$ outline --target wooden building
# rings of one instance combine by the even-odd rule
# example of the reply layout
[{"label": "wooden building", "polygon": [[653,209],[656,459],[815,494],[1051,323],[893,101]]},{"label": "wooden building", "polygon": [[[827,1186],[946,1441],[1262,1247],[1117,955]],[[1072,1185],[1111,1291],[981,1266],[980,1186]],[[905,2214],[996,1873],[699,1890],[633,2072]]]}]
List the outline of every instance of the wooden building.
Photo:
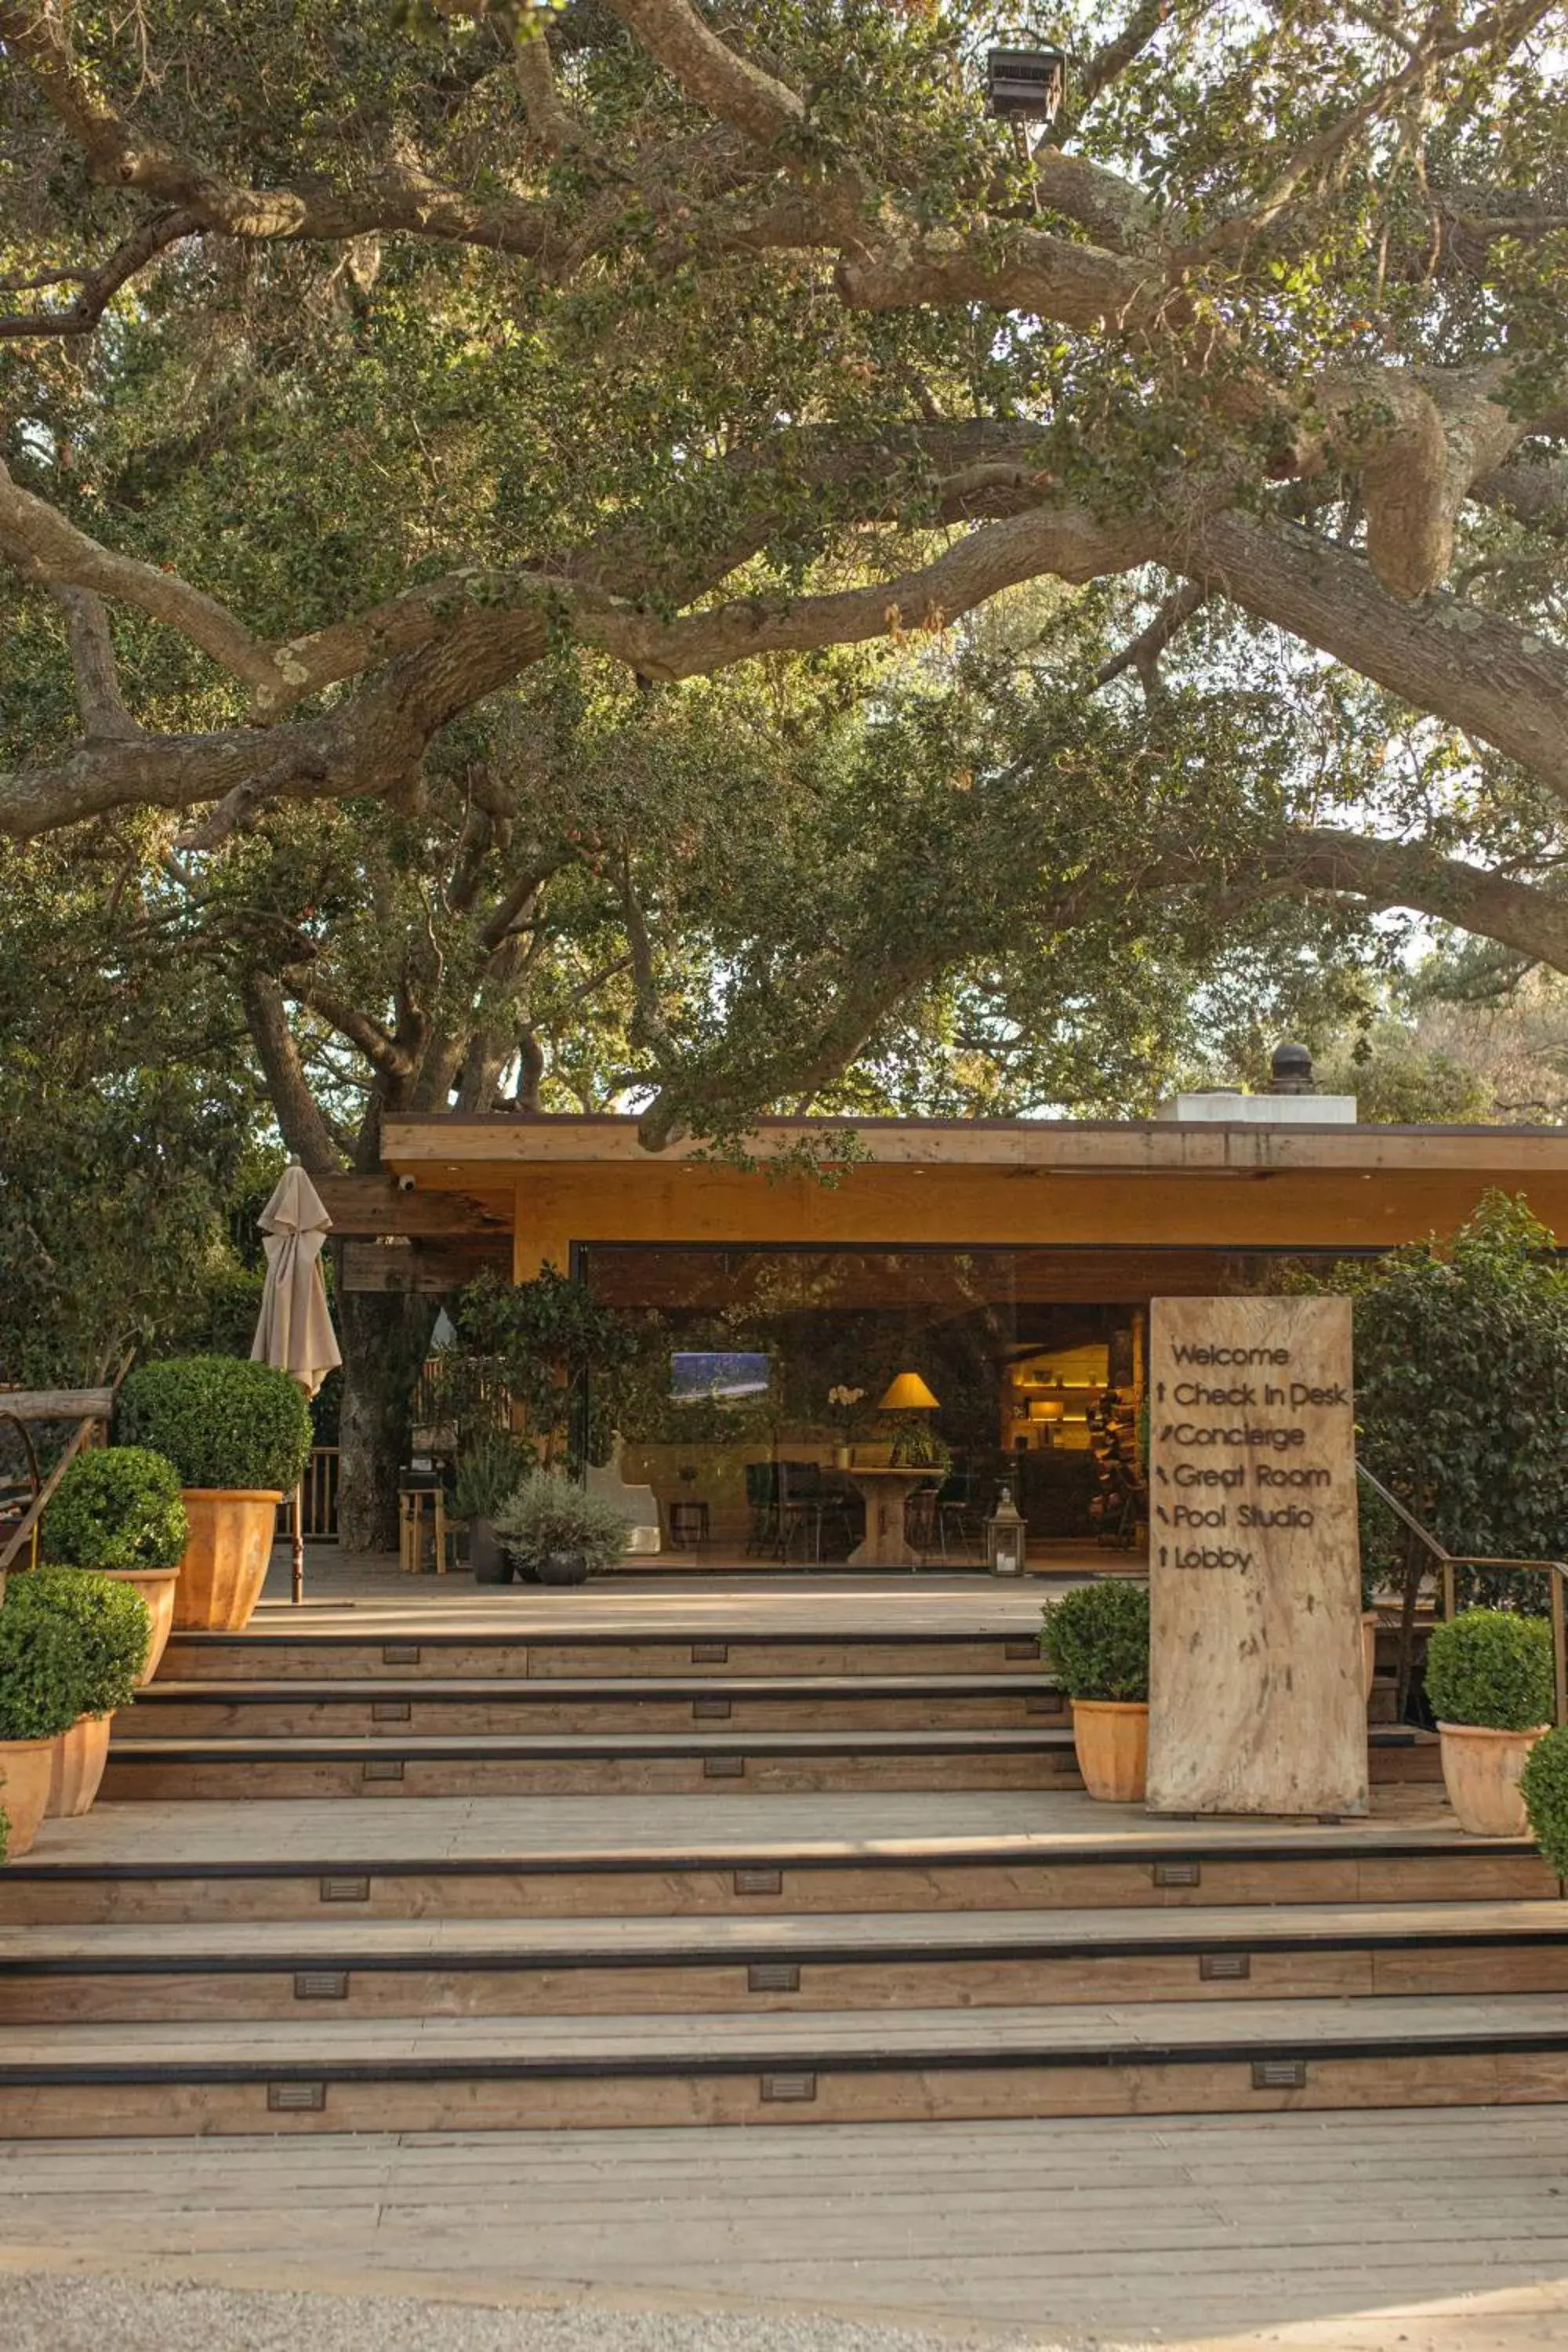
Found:
[{"label": "wooden building", "polygon": [[[1133,1122],[768,1121],[752,1140],[752,1165],[735,1166],[689,1142],[650,1154],[632,1118],[435,1115],[387,1121],[382,1177],[322,1185],[336,1227],[352,1238],[343,1272],[349,1286],[450,1290],[487,1263],[526,1279],[548,1264],[575,1274],[608,1302],[662,1319],[678,1369],[626,1440],[626,1476],[655,1486],[668,1531],[731,1556],[763,1542],[842,1559],[846,1534],[831,1510],[787,1508],[791,1475],[802,1497],[826,1493],[852,1443],[856,1467],[885,1465],[890,1422],[875,1410],[894,1377],[914,1371],[937,1401],[930,1419],[967,1473],[946,1481],[947,1519],[925,1536],[972,1541],[1002,1466],[1012,1471],[1036,1537],[1082,1537],[1093,1488],[1090,1469],[1108,1389],[1124,1417],[1136,1406],[1145,1309],[1152,1297],[1268,1290],[1289,1262],[1327,1263],[1457,1229],[1490,1187],[1521,1194],[1552,1230],[1568,1234],[1568,1137],[1557,1129],[1365,1127],[1321,1118],[1301,1099],[1273,1113],[1263,1097],[1209,1106],[1209,1116]],[[821,1174],[769,1166],[809,1144]],[[768,1360],[751,1378],[719,1359]],[[829,1392],[859,1388],[864,1396],[847,1412]]]}]

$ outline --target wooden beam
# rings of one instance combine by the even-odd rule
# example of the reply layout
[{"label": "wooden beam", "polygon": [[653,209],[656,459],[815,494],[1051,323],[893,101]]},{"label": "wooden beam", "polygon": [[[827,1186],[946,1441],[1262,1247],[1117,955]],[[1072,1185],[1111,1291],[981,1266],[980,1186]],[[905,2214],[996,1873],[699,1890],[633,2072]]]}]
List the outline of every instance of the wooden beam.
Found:
[{"label": "wooden beam", "polygon": [[488,1265],[508,1273],[511,1257],[507,1235],[493,1237],[471,1237],[432,1244],[405,1239],[348,1241],[342,1255],[342,1289],[353,1293],[398,1293],[438,1296],[460,1288]]},{"label": "wooden beam", "polygon": [[114,1390],[109,1387],[76,1391],[61,1390],[30,1391],[0,1389],[0,1419],[8,1416],[24,1422],[93,1420],[106,1422],[111,1418],[114,1406]]},{"label": "wooden beam", "polygon": [[326,1176],[314,1181],[337,1235],[370,1238],[389,1237],[502,1236],[510,1233],[510,1221],[504,1214],[466,1193],[422,1189],[402,1190],[391,1174]]}]

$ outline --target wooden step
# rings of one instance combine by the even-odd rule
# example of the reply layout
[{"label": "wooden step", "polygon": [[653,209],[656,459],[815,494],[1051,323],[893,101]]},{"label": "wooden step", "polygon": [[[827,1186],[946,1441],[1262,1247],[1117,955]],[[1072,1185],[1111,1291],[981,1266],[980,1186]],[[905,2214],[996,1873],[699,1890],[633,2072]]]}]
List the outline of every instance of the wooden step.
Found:
[{"label": "wooden step", "polygon": [[328,1680],[434,1675],[439,1678],[658,1677],[1039,1673],[1037,1633],[1026,1626],[1016,1633],[746,1630],[729,1624],[679,1626],[679,1605],[670,1603],[671,1627],[645,1633],[612,1628],[558,1635],[448,1622],[433,1630],[425,1617],[405,1633],[390,1623],[375,1633],[343,1627],[300,1632],[287,1612],[240,1634],[178,1632],[172,1635],[160,1673],[160,1680]]},{"label": "wooden step", "polygon": [[111,1742],[103,1797],[228,1799],[261,1797],[331,1798],[367,1793],[394,1796],[695,1793],[707,1790],[1003,1789],[1071,1784],[1077,1778],[1070,1732],[1048,1729],[727,1731],[721,1727],[667,1732],[410,1735],[390,1725],[383,1737],[146,1738]]},{"label": "wooden step", "polygon": [[[371,1792],[391,1796],[690,1793],[711,1789],[775,1790],[997,1790],[1079,1784],[1071,1730],[1043,1726],[1037,1729],[806,1729],[784,1732],[695,1728],[683,1732],[412,1735],[392,1724],[382,1736],[115,1739],[111,1743],[102,1796],[149,1801],[162,1797],[226,1801],[266,1796],[323,1799]],[[1441,1778],[1436,1737],[1403,1728],[1373,1728],[1368,1738],[1373,1782]]]},{"label": "wooden step", "polygon": [[9,2022],[287,2020],[314,2002],[333,2017],[753,2013],[1425,1995],[1568,1991],[1568,1903],[1236,1906],[1158,1914],[1099,1909],[718,1919],[376,1922],[332,1917],[302,1922],[0,1928],[0,2011]]},{"label": "wooden step", "polygon": [[0,2031],[0,2135],[16,2138],[315,2131],[424,2131],[1207,2113],[1554,2102],[1568,2098],[1568,2013],[1556,1995],[1198,2002],[745,2016],[647,2016],[294,2020],[285,2022],[7,2027]]},{"label": "wooden step", "polygon": [[1106,1907],[1176,1909],[1214,1905],[1547,1899],[1559,1885],[1530,1842],[1464,1839],[1433,1797],[1416,1788],[1382,1792],[1374,1819],[1334,1826],[1278,1822],[1155,1821],[1136,1809],[1094,1806],[1080,1790],[1058,1789],[1015,1793],[510,1799],[411,1799],[395,1810],[363,1796],[321,1808],[264,1798],[230,1810],[200,1802],[100,1806],[87,1822],[47,1823],[33,1853],[4,1874],[5,1916],[15,1923],[346,1918],[521,1919],[616,1916],[633,1918]]},{"label": "wooden step", "polygon": [[411,1734],[679,1731],[696,1724],[727,1722],[738,1729],[952,1728],[1025,1727],[1034,1721],[1068,1722],[1067,1707],[1053,1677],[1033,1675],[730,1675],[718,1689],[711,1676],[543,1677],[355,1677],[329,1680],[159,1681],[116,1717],[115,1737],[121,1741],[144,1736],[209,1738],[235,1732],[246,1738],[290,1738],[313,1734],[384,1736],[399,1727]]}]

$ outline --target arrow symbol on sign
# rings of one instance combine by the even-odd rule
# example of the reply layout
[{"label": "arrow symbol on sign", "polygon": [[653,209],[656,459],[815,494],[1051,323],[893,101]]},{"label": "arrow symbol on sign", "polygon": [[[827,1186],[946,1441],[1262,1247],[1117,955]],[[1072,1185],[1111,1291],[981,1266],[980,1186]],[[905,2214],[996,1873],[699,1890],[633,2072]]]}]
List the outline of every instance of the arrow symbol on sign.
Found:
[{"label": "arrow symbol on sign", "polygon": [[1155,1475],[1159,1482],[1166,1485],[1170,1484],[1167,1473],[1163,1466],[1155,1465]]},{"label": "arrow symbol on sign", "polygon": [[1163,1506],[1155,1506],[1156,1516],[1161,1522],[1167,1525],[1171,1524],[1168,1513]]},{"label": "arrow symbol on sign", "polygon": [[1165,1384],[1162,1381],[1156,1384],[1156,1396],[1158,1402],[1163,1402],[1165,1399]]}]

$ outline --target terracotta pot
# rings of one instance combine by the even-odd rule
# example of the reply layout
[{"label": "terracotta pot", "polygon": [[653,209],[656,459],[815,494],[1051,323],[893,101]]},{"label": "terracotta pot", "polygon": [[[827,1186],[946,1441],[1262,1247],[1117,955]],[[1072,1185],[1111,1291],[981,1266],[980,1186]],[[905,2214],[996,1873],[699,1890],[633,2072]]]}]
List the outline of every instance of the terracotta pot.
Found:
[{"label": "terracotta pot", "polygon": [[9,1859],[24,1856],[30,1849],[45,1814],[48,1796],[55,1742],[50,1739],[0,1742],[0,1808],[7,1814]]},{"label": "terracotta pot", "polygon": [[174,1619],[174,1611],[180,1570],[165,1569],[99,1570],[134,1586],[150,1612],[151,1638],[147,1662],[135,1687],[142,1688],[153,1679],[164,1650]]},{"label": "terracotta pot", "polygon": [[1149,1717],[1148,1703],[1073,1700],[1072,1708],[1075,1746],[1079,1769],[1089,1795],[1101,1801],[1122,1803],[1142,1802],[1146,1792]]},{"label": "terracotta pot", "polygon": [[84,1716],[52,1742],[52,1764],[46,1809],[47,1818],[77,1817],[85,1814],[95,1801],[106,1766],[112,1714],[95,1717]]},{"label": "terracotta pot", "polygon": [[1371,1697],[1375,1678],[1376,1654],[1376,1643],[1380,1622],[1378,1612],[1374,1610],[1363,1612],[1361,1622],[1364,1686],[1367,1697]]},{"label": "terracotta pot", "polygon": [[183,1495],[190,1523],[189,1541],[178,1575],[172,1622],[180,1630],[243,1631],[254,1612],[268,1569],[281,1492],[265,1490],[186,1489]]},{"label": "terracotta pot", "polygon": [[1443,1774],[1447,1800],[1462,1829],[1474,1835],[1521,1838],[1528,1834],[1528,1816],[1519,1784],[1528,1756],[1549,1725],[1515,1731],[1438,1722]]}]

